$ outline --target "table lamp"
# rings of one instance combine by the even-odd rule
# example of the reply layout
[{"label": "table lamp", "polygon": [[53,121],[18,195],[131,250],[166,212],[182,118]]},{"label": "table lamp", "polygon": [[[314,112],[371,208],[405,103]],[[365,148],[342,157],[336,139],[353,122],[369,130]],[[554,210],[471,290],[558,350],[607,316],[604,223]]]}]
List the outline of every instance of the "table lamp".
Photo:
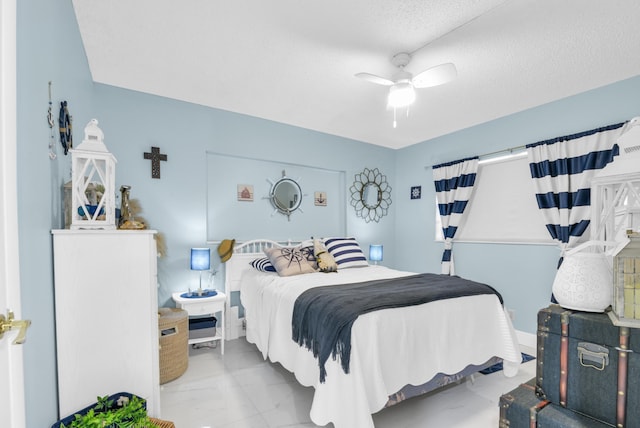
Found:
[{"label": "table lamp", "polygon": [[377,244],[373,245],[369,245],[369,260],[373,262],[377,265],[379,261],[383,261],[383,245]]},{"label": "table lamp", "polygon": [[210,269],[210,248],[191,248],[191,252],[190,265],[191,270],[195,270],[200,271],[200,279],[199,288],[197,292],[198,295],[201,296],[203,292],[202,285],[202,272]]}]

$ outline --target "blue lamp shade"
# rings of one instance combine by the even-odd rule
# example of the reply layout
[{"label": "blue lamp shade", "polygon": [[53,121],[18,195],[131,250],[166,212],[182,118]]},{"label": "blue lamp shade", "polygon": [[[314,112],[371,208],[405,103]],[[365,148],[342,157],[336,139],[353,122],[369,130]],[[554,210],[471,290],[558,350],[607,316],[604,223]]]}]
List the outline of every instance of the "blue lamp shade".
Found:
[{"label": "blue lamp shade", "polygon": [[210,248],[192,248],[191,251],[190,266],[191,270],[197,270],[201,271],[210,269]]},{"label": "blue lamp shade", "polygon": [[369,260],[374,262],[378,262],[383,260],[383,245],[376,244],[378,245],[370,245],[369,250]]}]

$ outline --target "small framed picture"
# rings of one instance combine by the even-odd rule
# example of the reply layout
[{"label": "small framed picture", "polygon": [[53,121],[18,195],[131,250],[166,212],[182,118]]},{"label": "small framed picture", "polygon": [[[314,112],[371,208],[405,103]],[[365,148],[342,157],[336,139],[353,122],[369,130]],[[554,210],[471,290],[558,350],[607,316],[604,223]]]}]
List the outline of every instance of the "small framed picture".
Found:
[{"label": "small framed picture", "polygon": [[314,204],[317,206],[326,206],[327,204],[327,196],[326,192],[320,191],[316,191],[314,194]]},{"label": "small framed picture", "polygon": [[253,201],[254,193],[253,185],[238,184],[237,187],[237,197],[238,201]]},{"label": "small framed picture", "polygon": [[411,189],[411,194],[410,198],[413,200],[414,199],[421,199],[421,186],[412,186]]}]

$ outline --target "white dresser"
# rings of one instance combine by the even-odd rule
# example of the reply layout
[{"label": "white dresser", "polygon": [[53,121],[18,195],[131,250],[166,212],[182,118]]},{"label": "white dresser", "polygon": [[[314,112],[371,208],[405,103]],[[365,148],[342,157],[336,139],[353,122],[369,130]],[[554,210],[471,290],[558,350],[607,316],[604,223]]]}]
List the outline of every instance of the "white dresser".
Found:
[{"label": "white dresser", "polygon": [[53,230],[54,252],[56,323],[59,405],[60,417],[65,417],[95,402],[97,397],[122,392],[128,392],[147,399],[148,415],[160,418],[159,353],[157,286],[157,254],[154,231],[96,230]]}]

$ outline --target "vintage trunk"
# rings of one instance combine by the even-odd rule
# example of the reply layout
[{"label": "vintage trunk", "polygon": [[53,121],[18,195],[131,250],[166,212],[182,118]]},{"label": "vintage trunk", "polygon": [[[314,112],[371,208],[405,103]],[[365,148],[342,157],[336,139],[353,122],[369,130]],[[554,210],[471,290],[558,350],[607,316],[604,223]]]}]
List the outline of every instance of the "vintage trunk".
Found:
[{"label": "vintage trunk", "polygon": [[499,428],[527,428],[531,427],[536,428],[537,413],[550,402],[546,400],[542,400],[538,398],[535,392],[535,377],[526,383],[520,385],[516,388],[500,397],[499,405],[500,409],[499,420]]},{"label": "vintage trunk", "polygon": [[520,385],[515,389],[505,394],[500,397],[500,411],[499,428],[610,428],[613,426],[553,404],[547,400],[540,399],[535,392],[535,377],[526,383]]},{"label": "vintage trunk", "polygon": [[640,329],[613,326],[608,315],[567,310],[557,305],[551,305],[538,313],[538,340],[536,378],[536,392],[541,399],[546,399],[557,405],[618,427],[640,427],[640,354]]},{"label": "vintage trunk", "polygon": [[[537,423],[536,428],[610,428],[615,426],[603,422],[551,403],[548,404],[537,413]],[[518,428],[513,425],[509,428]]]}]

